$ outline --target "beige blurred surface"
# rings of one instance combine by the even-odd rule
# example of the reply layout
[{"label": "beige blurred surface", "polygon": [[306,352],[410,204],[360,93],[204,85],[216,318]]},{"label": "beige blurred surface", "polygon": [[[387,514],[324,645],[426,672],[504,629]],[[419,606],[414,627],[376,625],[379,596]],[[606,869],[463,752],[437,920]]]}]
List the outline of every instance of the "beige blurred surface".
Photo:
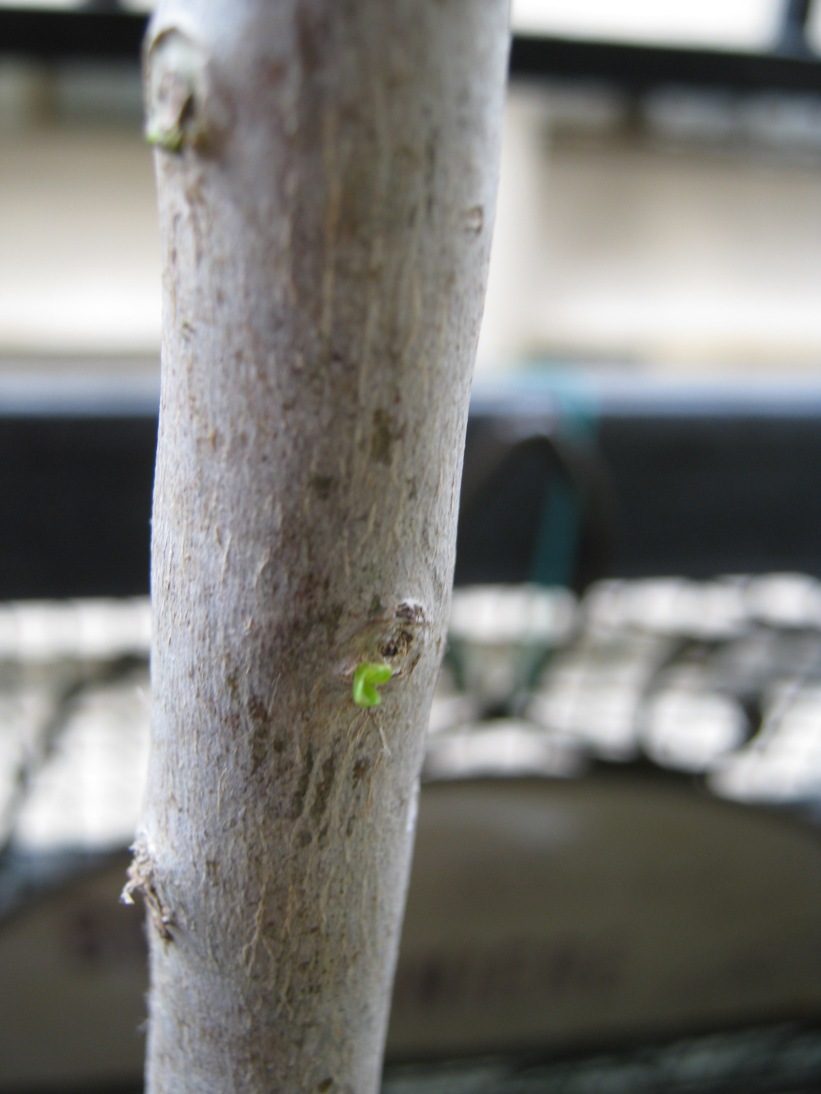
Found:
[{"label": "beige blurred surface", "polygon": [[[761,95],[738,99],[665,91],[636,110],[600,87],[517,84],[511,87],[488,301],[479,352],[479,373],[500,372],[527,359],[616,363],[654,372],[813,372],[821,361],[821,107],[816,100]],[[160,264],[151,155],[140,135],[137,69],[65,69],[54,72],[5,61],[0,66],[0,367],[77,367],[78,360],[104,362],[109,368],[157,370],[160,333]]]},{"label": "beige blurred surface", "polygon": [[10,353],[113,354],[155,353],[159,342],[160,270],[151,158],[138,133],[90,129],[86,131],[55,126],[0,133],[0,347]]}]

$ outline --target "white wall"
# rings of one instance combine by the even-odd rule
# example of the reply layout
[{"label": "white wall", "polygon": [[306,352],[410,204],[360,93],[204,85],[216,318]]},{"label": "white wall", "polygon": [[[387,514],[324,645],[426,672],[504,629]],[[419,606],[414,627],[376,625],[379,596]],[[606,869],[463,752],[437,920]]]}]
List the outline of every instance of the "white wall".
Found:
[{"label": "white wall", "polygon": [[[510,95],[498,219],[486,319],[480,350],[480,370],[498,370],[527,357],[637,362],[654,368],[815,370],[821,354],[821,153],[785,154],[733,135],[706,141],[652,141],[603,98],[516,87]],[[0,124],[0,362],[31,354],[73,360],[86,355],[142,357],[156,368],[159,339],[159,267],[151,156],[134,125],[59,124],[34,112],[28,124]]]},{"label": "white wall", "polygon": [[511,94],[490,292],[480,357],[483,369],[529,356],[635,362],[662,368],[700,367],[808,370],[821,366],[821,156],[806,149],[766,147],[729,129],[723,140],[671,142],[610,116],[594,96],[573,124],[556,117],[555,102],[532,89]]}]

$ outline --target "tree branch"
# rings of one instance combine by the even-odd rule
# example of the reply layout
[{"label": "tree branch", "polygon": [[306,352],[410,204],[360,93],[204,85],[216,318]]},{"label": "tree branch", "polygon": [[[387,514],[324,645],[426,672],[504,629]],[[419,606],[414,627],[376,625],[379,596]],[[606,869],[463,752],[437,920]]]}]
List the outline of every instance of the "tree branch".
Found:
[{"label": "tree branch", "polygon": [[[131,883],[146,894],[153,924],[148,1083],[152,1091],[376,1091],[413,833],[418,778],[430,701],[443,647],[452,575],[456,510],[470,379],[482,308],[493,215],[507,42],[507,0],[170,0],[159,7],[146,41],[147,131],[155,143],[164,263],[163,377],[153,531],[153,739],[148,788]],[[363,703],[362,677],[361,665],[386,665],[373,703]]]}]

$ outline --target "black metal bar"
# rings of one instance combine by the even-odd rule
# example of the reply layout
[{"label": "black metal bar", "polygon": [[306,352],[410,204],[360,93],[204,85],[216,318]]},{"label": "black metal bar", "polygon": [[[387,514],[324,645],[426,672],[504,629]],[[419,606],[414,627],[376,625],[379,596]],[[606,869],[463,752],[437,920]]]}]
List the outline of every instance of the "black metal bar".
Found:
[{"label": "black metal bar", "polygon": [[[821,576],[821,383],[753,389],[745,383],[697,386],[610,379],[569,389],[508,383],[476,391],[469,420],[457,559],[457,583],[512,583],[549,580],[555,560],[546,556],[558,540],[544,532],[570,533],[574,556],[568,578],[578,587],[599,576],[643,577],[673,573],[702,579],[716,574],[786,570]],[[101,386],[35,385],[30,377],[0,387],[0,599],[137,595],[148,590],[149,524],[157,416],[156,384],[123,392],[114,378]]]},{"label": "black metal bar", "polygon": [[[771,90],[794,92],[821,92],[821,59],[806,48],[785,50],[783,40],[777,51],[765,54],[691,49],[516,35],[512,45],[510,70],[513,78],[605,81],[636,95],[667,84],[728,89],[744,92]],[[0,55],[17,55],[53,61],[83,59],[137,61],[146,25],[145,15],[99,6],[93,9],[64,10],[0,8]],[[806,0],[790,5],[785,22],[790,34],[803,36],[810,5]]]},{"label": "black metal bar", "polygon": [[50,61],[75,60],[137,61],[148,17],[136,13],[105,10],[61,10],[10,8],[0,10],[0,55],[15,55]]},{"label": "black metal bar", "polygon": [[815,54],[749,53],[662,47],[558,38],[515,36],[512,46],[510,70],[513,77],[546,80],[592,80],[611,84],[637,96],[664,85],[676,85],[746,92],[775,91],[802,93],[821,91],[821,60]]}]

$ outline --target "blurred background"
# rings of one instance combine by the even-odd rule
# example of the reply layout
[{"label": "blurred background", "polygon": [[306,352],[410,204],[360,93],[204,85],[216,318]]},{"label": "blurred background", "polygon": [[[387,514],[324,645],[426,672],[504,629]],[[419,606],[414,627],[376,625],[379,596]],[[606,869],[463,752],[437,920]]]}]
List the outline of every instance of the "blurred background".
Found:
[{"label": "blurred background", "polygon": [[[530,40],[514,51],[494,264],[479,362],[480,376],[510,369],[526,358],[630,365],[659,373],[805,373],[815,368],[821,343],[821,319],[816,303],[821,278],[819,176],[821,121],[811,52],[821,40],[821,17],[809,5],[773,0],[741,0],[655,5],[639,0],[624,3],[516,0],[513,26]],[[141,6],[101,2],[81,6],[56,3],[6,7],[0,51],[0,210],[3,245],[0,269],[0,349],[7,369],[20,357],[59,360],[69,370],[104,356],[114,368],[156,369],[159,335],[159,260],[151,158],[141,138],[141,91],[136,59],[141,23],[118,14]],[[603,53],[584,47],[592,38],[610,43]]]},{"label": "blurred background", "polygon": [[[619,1091],[808,1094],[821,1088],[821,197],[821,3],[804,0],[623,0],[513,0],[514,31],[497,224],[468,436],[449,649],[433,711],[414,869],[388,1051],[385,1092]],[[160,268],[151,154],[143,142],[139,50],[149,3],[6,3],[0,0],[0,1014],[0,1094],[140,1089],[146,963],[140,913],[117,906],[148,753],[148,534],[159,372]]]}]

